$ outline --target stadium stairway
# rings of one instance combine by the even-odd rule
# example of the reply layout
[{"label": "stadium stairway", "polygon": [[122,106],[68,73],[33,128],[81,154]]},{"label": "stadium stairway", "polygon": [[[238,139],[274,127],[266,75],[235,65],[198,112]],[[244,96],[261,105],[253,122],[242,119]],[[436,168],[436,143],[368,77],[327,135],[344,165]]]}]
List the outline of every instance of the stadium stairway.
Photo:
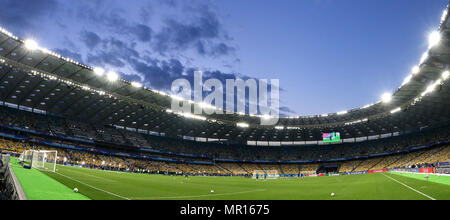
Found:
[{"label": "stadium stairway", "polygon": [[232,171],[224,167],[219,165],[220,164],[216,164],[214,165],[221,169],[227,171],[229,173],[234,173]]}]

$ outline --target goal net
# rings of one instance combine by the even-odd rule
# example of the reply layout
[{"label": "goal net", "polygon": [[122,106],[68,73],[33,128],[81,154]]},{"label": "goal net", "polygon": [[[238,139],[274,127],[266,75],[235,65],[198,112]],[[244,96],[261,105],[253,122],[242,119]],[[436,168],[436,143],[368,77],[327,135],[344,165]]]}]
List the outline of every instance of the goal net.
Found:
[{"label": "goal net", "polygon": [[19,158],[19,160],[25,164],[27,164],[34,168],[55,172],[56,170],[57,155],[57,151],[35,150],[25,150],[23,153]]},{"label": "goal net", "polygon": [[280,176],[277,170],[254,170],[253,173],[252,178],[255,179],[276,179],[280,177]]}]

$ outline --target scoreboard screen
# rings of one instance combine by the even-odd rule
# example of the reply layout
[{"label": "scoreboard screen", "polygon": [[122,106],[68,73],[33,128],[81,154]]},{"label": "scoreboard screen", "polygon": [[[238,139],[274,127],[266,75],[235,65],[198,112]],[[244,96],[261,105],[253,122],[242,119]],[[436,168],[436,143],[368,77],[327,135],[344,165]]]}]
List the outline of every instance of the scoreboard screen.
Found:
[{"label": "scoreboard screen", "polygon": [[338,132],[334,132],[330,133],[324,133],[323,136],[323,142],[326,143],[336,143],[341,141],[340,137],[340,133]]}]

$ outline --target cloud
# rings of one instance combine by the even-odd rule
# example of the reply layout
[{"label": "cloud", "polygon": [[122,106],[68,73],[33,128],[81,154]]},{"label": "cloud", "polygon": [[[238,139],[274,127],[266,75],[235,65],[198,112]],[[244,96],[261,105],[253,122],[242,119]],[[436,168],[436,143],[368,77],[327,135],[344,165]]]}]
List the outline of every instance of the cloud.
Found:
[{"label": "cloud", "polygon": [[28,29],[32,27],[41,17],[49,15],[55,11],[57,11],[58,6],[59,6],[57,1],[53,0],[2,0],[0,10],[0,20],[1,24],[5,26],[12,31],[16,33],[22,34]]},{"label": "cloud", "polygon": [[195,49],[198,54],[205,55],[213,55],[217,56],[226,55],[235,50],[231,46],[227,45],[224,41],[227,35],[223,29],[218,17],[209,7],[204,6],[198,8],[197,11],[198,16],[190,22],[183,22],[170,18],[165,20],[163,28],[156,34],[153,49],[163,54],[171,50],[180,50]]},{"label": "cloud", "polygon": [[150,62],[143,62],[136,59],[130,59],[131,66],[137,73],[143,77],[145,83],[152,86],[153,88],[161,90],[167,90],[171,85],[173,81],[179,78],[184,78],[183,74],[185,68],[179,60],[173,59],[166,61],[157,60],[155,59]]},{"label": "cloud", "polygon": [[132,29],[131,27],[131,33],[135,35],[139,41],[145,42],[149,42],[151,39],[153,30],[152,32],[152,30],[149,26],[141,24],[137,24],[139,25],[135,25]]},{"label": "cloud", "polygon": [[56,48],[57,49],[53,49],[53,51],[65,57],[67,57],[80,62],[83,63],[82,55],[78,53],[70,51],[71,50],[66,49],[62,49]]},{"label": "cloud", "polygon": [[235,49],[232,47],[231,47],[224,43],[219,43],[219,44],[213,47],[211,53],[212,55],[219,56],[229,55],[230,53],[234,52]]},{"label": "cloud", "polygon": [[124,67],[129,63],[131,58],[140,58],[140,53],[133,48],[133,42],[131,45],[113,37],[109,37],[111,38],[101,40],[100,44],[100,48],[91,52],[87,56],[87,60],[90,64],[102,66],[106,66],[110,65],[111,66],[121,68],[119,67]]},{"label": "cloud", "polygon": [[87,31],[82,31],[80,35],[81,35],[80,40],[90,49],[94,49],[101,41],[100,37],[95,33]]}]

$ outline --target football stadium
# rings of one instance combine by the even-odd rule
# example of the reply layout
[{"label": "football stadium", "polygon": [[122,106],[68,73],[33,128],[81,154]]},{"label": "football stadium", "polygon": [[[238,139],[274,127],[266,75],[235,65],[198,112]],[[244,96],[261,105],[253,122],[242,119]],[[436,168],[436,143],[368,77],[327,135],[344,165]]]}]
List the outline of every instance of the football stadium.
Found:
[{"label": "football stadium", "polygon": [[39,39],[23,39],[0,27],[0,200],[450,200],[450,29],[448,6],[443,13],[437,29],[428,36],[427,49],[404,81],[394,92],[384,94],[376,103],[335,113],[303,116],[280,116],[275,125],[263,125],[261,121],[275,116],[234,112],[223,114],[198,114],[174,111],[172,107],[174,100],[189,105],[188,109],[215,107],[181,98],[168,92],[150,88],[139,82],[126,80],[108,67],[91,67],[77,60],[63,56],[39,45]]}]

